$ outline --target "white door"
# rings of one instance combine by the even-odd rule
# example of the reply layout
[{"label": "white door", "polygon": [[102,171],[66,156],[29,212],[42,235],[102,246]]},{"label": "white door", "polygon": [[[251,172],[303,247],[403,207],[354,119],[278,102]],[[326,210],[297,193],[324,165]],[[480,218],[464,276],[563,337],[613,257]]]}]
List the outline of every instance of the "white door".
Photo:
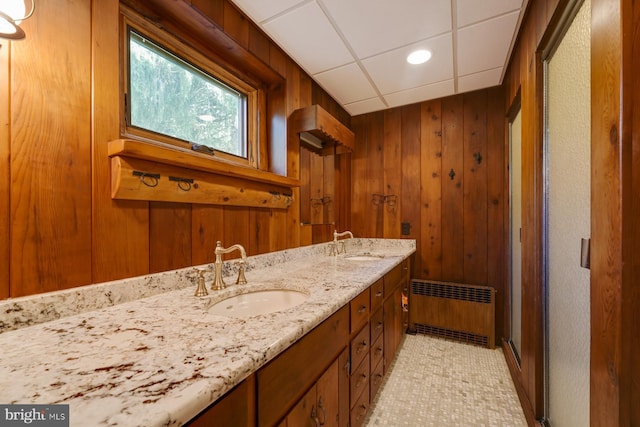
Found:
[{"label": "white door", "polygon": [[580,427],[589,426],[590,305],[590,270],[580,267],[581,251],[581,238],[588,238],[590,234],[590,25],[591,18],[590,0],[585,0],[546,66],[547,122],[546,148],[547,174],[547,259],[547,388],[547,417],[552,427]]}]

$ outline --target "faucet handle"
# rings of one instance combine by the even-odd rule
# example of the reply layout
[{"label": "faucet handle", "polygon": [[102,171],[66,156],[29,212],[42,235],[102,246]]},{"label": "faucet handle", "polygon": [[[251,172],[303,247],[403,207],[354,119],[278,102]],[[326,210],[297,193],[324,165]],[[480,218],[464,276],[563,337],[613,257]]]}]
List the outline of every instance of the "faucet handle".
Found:
[{"label": "faucet handle", "polygon": [[239,265],[238,276],[236,282],[236,284],[246,284],[247,282],[244,272],[246,264],[247,263],[243,260],[237,261],[237,263]]},{"label": "faucet handle", "polygon": [[205,268],[197,268],[194,270],[196,270],[198,274],[197,281],[197,287],[194,296],[199,297],[207,296],[208,294],[205,284],[204,273],[208,270]]}]

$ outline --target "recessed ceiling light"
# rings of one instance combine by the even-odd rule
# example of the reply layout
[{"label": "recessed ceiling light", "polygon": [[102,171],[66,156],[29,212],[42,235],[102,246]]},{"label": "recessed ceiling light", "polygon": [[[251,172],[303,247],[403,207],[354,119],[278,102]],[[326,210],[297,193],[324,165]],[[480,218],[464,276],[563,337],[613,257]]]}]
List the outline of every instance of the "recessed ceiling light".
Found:
[{"label": "recessed ceiling light", "polygon": [[407,62],[414,65],[422,64],[426,62],[430,59],[432,55],[430,51],[422,49],[421,50],[417,50],[410,53],[407,58]]}]

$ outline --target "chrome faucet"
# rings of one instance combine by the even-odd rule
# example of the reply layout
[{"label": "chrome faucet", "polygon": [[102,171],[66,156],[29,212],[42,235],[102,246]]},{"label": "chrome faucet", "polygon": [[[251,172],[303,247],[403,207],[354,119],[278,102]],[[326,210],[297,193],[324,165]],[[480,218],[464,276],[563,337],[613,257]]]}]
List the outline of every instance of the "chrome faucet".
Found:
[{"label": "chrome faucet", "polygon": [[215,251],[215,263],[214,280],[211,289],[214,290],[221,290],[227,287],[223,280],[222,273],[223,262],[221,256],[222,254],[226,254],[236,250],[240,251],[242,259],[239,263],[238,277],[235,284],[243,284],[247,283],[244,273],[244,269],[246,265],[246,258],[247,260],[246,252],[243,246],[239,244],[235,244],[227,248],[223,248],[220,241],[217,241]]},{"label": "chrome faucet", "polygon": [[[341,253],[346,253],[346,249],[343,241],[338,242],[338,237],[346,236],[348,235],[353,240],[353,235],[351,231],[346,231],[339,233],[335,229],[333,234],[334,238],[330,247],[330,251],[329,255],[333,255],[336,256]],[[340,246],[342,249],[341,251]]]}]

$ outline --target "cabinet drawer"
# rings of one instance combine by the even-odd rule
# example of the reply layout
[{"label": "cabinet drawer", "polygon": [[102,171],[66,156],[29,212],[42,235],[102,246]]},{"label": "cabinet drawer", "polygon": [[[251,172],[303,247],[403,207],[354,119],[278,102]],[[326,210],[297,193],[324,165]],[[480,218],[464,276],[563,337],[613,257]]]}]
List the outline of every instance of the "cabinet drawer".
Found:
[{"label": "cabinet drawer", "polygon": [[369,352],[370,342],[370,337],[369,324],[367,323],[362,329],[352,340],[350,345],[351,367],[351,372],[353,373],[355,369],[359,366],[362,360],[367,356]]},{"label": "cabinet drawer", "polygon": [[384,276],[384,295],[387,296],[391,295],[395,289],[400,283],[407,272],[408,268],[408,264],[407,260],[404,260]]},{"label": "cabinet drawer", "polygon": [[371,308],[371,312],[373,312],[382,306],[384,298],[384,281],[385,280],[381,279],[371,285],[370,290],[371,304],[370,302]]},{"label": "cabinet drawer", "polygon": [[384,349],[384,344],[383,335],[380,335],[376,341],[372,345],[370,351],[370,360],[371,360],[370,364],[372,369],[377,366],[379,362],[383,359]]},{"label": "cabinet drawer", "polygon": [[350,400],[352,403],[352,405],[358,400],[361,394],[366,394],[367,404],[369,395],[368,391],[369,387],[369,372],[370,368],[369,359],[367,356],[362,362],[351,376],[350,381]]},{"label": "cabinet drawer", "polygon": [[383,364],[381,360],[377,365],[377,366],[373,367],[370,377],[370,401],[372,403],[378,391],[382,384],[383,378]]},{"label": "cabinet drawer", "polygon": [[350,417],[350,427],[360,427],[364,424],[369,408],[369,395],[368,390],[364,393],[362,393],[351,410]]},{"label": "cabinet drawer", "polygon": [[352,334],[357,331],[368,321],[370,313],[370,291],[369,288],[356,297],[350,302],[350,324],[351,326],[350,330]]},{"label": "cabinet drawer", "polygon": [[383,309],[379,308],[372,316],[370,322],[370,335],[371,337],[370,342],[375,342],[378,337],[383,333],[384,326]]}]

